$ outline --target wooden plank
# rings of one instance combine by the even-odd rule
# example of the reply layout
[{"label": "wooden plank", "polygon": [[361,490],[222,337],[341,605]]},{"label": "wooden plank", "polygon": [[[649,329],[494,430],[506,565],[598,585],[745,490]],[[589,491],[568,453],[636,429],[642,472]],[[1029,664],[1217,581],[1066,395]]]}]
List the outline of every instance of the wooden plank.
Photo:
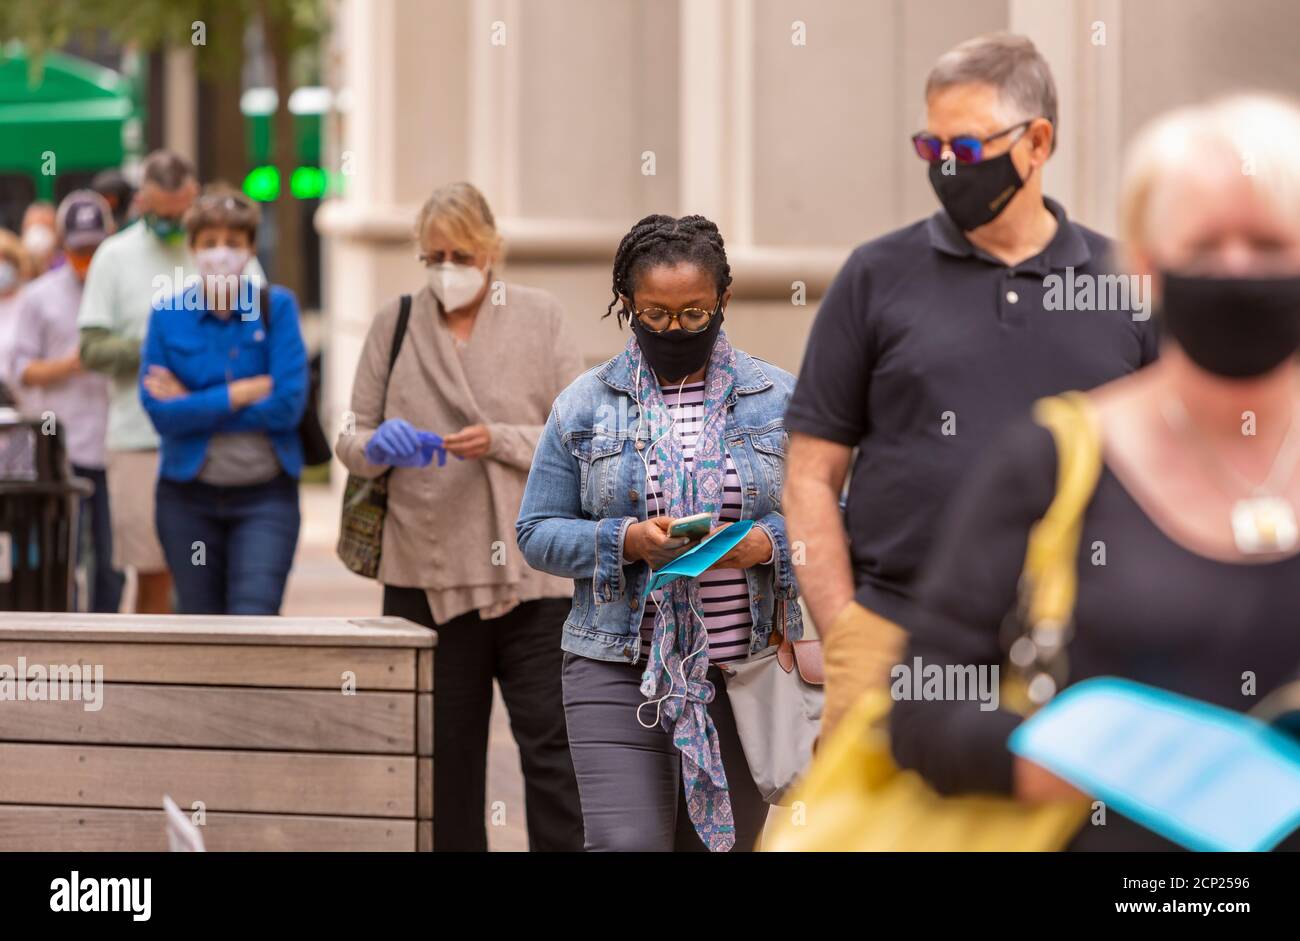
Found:
[{"label": "wooden plank", "polygon": [[432,819],[434,811],[433,759],[425,757],[414,758],[416,765],[415,773],[416,797],[416,817],[422,819]]},{"label": "wooden plank", "polygon": [[401,618],[301,618],[270,616],[197,616],[20,612],[0,612],[0,636],[10,640],[99,641],[165,643],[244,644],[316,646],[434,647],[436,632]]},{"label": "wooden plank", "polygon": [[434,698],[432,693],[417,693],[416,698],[416,738],[415,753],[420,756],[432,756],[434,752]]},{"label": "wooden plank", "polygon": [[433,824],[431,820],[416,820],[416,850],[419,852],[433,852]]},{"label": "wooden plank", "polygon": [[[371,852],[411,851],[418,846],[415,820],[317,816],[224,813],[207,813],[205,823],[200,829],[208,851],[246,851]],[[133,810],[60,806],[0,805],[0,846],[7,852],[75,851],[80,852],[165,852],[168,848],[162,810]]]},{"label": "wooden plank", "polygon": [[351,695],[330,691],[261,689],[228,687],[117,684],[104,683],[96,711],[88,711],[82,701],[7,701],[0,705],[0,741],[48,742],[358,753],[414,753],[416,746],[415,696],[411,693],[361,692]]},{"label": "wooden plank", "polygon": [[345,671],[356,675],[356,689],[409,690],[415,686],[415,649],[410,647],[343,647],[261,646],[226,644],[172,644],[15,641],[0,633],[0,663],[16,669],[21,656],[29,665],[101,665],[107,682],[194,684],[341,689]]},{"label": "wooden plank", "polygon": [[167,793],[183,808],[201,800],[207,810],[342,816],[415,817],[415,758],[407,756],[344,755],[100,746],[0,743],[0,803],[158,808]]},{"label": "wooden plank", "polygon": [[417,651],[416,687],[419,691],[430,692],[434,691],[434,681],[433,664],[434,650],[430,648],[424,648]]}]

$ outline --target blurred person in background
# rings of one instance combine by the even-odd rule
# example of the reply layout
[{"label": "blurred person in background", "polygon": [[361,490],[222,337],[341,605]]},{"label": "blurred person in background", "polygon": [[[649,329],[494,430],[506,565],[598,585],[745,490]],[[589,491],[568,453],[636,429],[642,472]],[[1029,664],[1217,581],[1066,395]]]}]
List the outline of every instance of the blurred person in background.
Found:
[{"label": "blurred person in background", "polygon": [[[719,665],[744,660],[768,647],[776,633],[797,641],[803,632],[780,501],[785,435],[782,419],[794,381],[790,374],[732,347],[722,327],[732,276],[719,228],[703,216],[645,216],[623,239],[614,260],[610,309],[633,332],[621,354],[579,378],[557,399],[537,450],[517,526],[519,543],[531,565],[573,581],[572,605],[563,635],[563,695],[571,748],[582,800],[586,848],[593,851],[748,851],[757,844],[769,810],[749,771]],[[744,519],[756,522],[743,539],[697,579],[680,579],[645,598],[648,575],[700,541],[668,533],[675,518],[711,513],[711,528]]]},{"label": "blurred person in background", "polygon": [[[143,163],[143,180],[137,203],[143,223],[130,226],[107,238],[96,253],[86,278],[79,320],[82,367],[108,376],[111,382],[106,464],[113,532],[114,567],[137,570],[136,612],[167,613],[170,608],[171,579],[154,524],[154,482],[158,479],[159,437],[143,408],[137,389],[141,347],[156,300],[177,295],[194,271],[181,220],[198,193],[194,167],[181,156],[162,150],[150,153]],[[246,273],[262,279],[260,264],[250,257]]]},{"label": "blurred person in background", "polygon": [[15,346],[20,326],[19,300],[22,287],[32,278],[33,268],[30,258],[19,237],[9,230],[0,228],[0,384],[3,388],[2,404],[16,406],[20,404],[20,389],[14,371]]},{"label": "blurred person in background", "polygon": [[245,273],[254,254],[260,211],[255,203],[226,186],[209,187],[186,212],[184,225],[199,275],[180,292],[154,306],[140,366],[140,398],[162,441],[155,503],[156,525],[183,614],[278,615],[297,544],[300,522],[298,480],[304,462],[299,430],[308,394],[307,360],[294,293],[274,284],[262,295],[260,282]]},{"label": "blurred person in background", "polygon": [[[787,419],[791,440],[785,499],[792,539],[807,546],[799,584],[824,643],[827,696],[821,729],[828,734],[864,688],[883,685],[905,642],[901,625],[915,602],[915,581],[948,499],[981,449],[1009,422],[1027,413],[1035,399],[1071,388],[1087,389],[1133,371],[1156,356],[1155,335],[1127,309],[1063,312],[1047,308],[1047,277],[1095,278],[1112,270],[1107,239],[1069,219],[1063,206],[1043,194],[1043,168],[1056,148],[1057,96],[1049,65],[1026,37],[995,33],[964,42],[939,58],[925,82],[926,127],[911,139],[942,207],[929,218],[859,246],[838,273],[817,311]],[[855,451],[846,505],[839,502]]]},{"label": "blurred person in background", "polygon": [[33,269],[33,277],[38,277],[52,268],[60,266],[64,263],[62,256],[58,254],[59,245],[56,231],[56,209],[50,202],[38,201],[30,204],[25,211],[21,225],[21,237],[32,263]]},{"label": "blurred person in background", "polygon": [[78,315],[85,278],[94,253],[115,228],[109,205],[92,190],[78,190],[68,195],[59,206],[56,221],[57,240],[67,262],[31,282],[23,292],[18,307],[19,330],[15,342],[15,374],[29,412],[53,411],[75,475],[93,482],[95,492],[82,500],[80,547],[84,548],[86,533],[90,535],[94,562],[89,576],[90,596],[88,610],[98,613],[116,613],[120,605],[123,577],[112,565],[112,541],[105,467],[105,443],[109,390],[108,378],[82,369],[79,352]]},{"label": "blurred person in background", "polygon": [[104,197],[111,209],[117,228],[121,229],[134,219],[132,212],[135,191],[121,171],[111,167],[96,174],[92,181],[91,188]]},{"label": "blurred person in background", "polygon": [[[561,702],[559,645],[571,584],[528,567],[515,544],[514,527],[529,466],[553,399],[583,369],[580,353],[557,300],[544,290],[492,279],[502,246],[489,205],[469,183],[454,183],[436,190],[418,214],[415,234],[427,284],[412,297],[404,335],[398,334],[400,302],[396,299],[377,312],[367,335],[352,390],[353,428],[343,427],[336,453],[351,473],[367,478],[387,476],[388,500],[378,578],[384,585],[383,611],[438,630],[434,685],[438,692],[434,737],[435,850],[487,850],[484,810],[488,736],[494,678],[499,684],[521,754],[530,849],[577,850],[582,846],[581,817]],[[456,458],[431,466],[433,453],[441,448]]]},{"label": "blurred person in background", "polygon": [[[1300,667],[1300,558],[1296,510],[1300,503],[1300,190],[1300,107],[1266,96],[1241,96],[1172,112],[1148,124],[1131,146],[1121,187],[1121,234],[1132,271],[1152,279],[1165,345],[1157,363],[1086,395],[1101,435],[1105,466],[1083,520],[1074,621],[1067,650],[1069,684],[1103,675],[1131,679],[1242,712],[1294,677]],[[921,593],[926,612],[912,622],[907,664],[917,657],[940,668],[1004,663],[999,627],[1014,605],[1031,526],[1043,515],[1056,490],[1057,456],[1051,433],[1025,418],[1006,431],[965,484],[926,573]],[[1069,784],[1008,750],[1007,737],[1022,719],[1008,710],[982,711],[977,701],[897,701],[891,715],[894,756],[945,794],[988,792],[1013,794],[1029,802],[1078,795]],[[1111,809],[1104,826],[1084,826],[1071,848],[1121,850],[1177,848]],[[1109,565],[1090,564],[1086,551],[1104,541]],[[1257,679],[1253,695],[1242,687],[1247,670]],[[1300,849],[1295,833],[1281,846]]]}]

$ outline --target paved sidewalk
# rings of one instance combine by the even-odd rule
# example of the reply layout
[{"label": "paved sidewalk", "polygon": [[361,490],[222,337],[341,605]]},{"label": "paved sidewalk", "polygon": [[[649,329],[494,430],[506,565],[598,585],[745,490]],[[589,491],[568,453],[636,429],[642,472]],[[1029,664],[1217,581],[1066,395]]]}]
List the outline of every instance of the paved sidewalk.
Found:
[{"label": "paved sidewalk", "polygon": [[[376,616],[381,610],[382,590],[378,583],[352,574],[335,558],[334,547],[337,538],[339,507],[327,486],[307,484],[301,487],[302,528],[297,555],[287,588],[283,614],[299,616]],[[492,851],[527,851],[527,838],[525,833],[522,777],[516,748],[499,694],[494,705],[490,734],[487,805],[489,846]],[[497,825],[493,823],[493,805],[497,805]]]}]

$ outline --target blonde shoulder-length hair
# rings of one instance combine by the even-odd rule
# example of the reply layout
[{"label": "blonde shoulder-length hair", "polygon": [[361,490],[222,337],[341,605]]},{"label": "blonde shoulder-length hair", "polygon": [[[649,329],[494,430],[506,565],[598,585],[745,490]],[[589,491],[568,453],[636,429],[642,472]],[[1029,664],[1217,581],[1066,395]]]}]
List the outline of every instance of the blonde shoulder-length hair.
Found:
[{"label": "blonde shoulder-length hair", "polygon": [[499,255],[502,242],[490,207],[485,197],[473,184],[466,182],[455,182],[437,188],[420,209],[414,227],[414,235],[417,245],[422,244],[430,228],[435,226],[449,239],[465,250],[495,258]]},{"label": "blonde shoulder-length hair", "polygon": [[1153,222],[1161,217],[1167,181],[1182,169],[1211,166],[1215,160],[1228,172],[1240,173],[1273,205],[1288,218],[1300,218],[1300,105],[1287,97],[1265,93],[1243,93],[1215,99],[1207,103],[1181,107],[1158,116],[1141,129],[1128,149],[1120,189],[1119,222],[1121,239],[1127,253],[1149,248],[1155,233]]}]

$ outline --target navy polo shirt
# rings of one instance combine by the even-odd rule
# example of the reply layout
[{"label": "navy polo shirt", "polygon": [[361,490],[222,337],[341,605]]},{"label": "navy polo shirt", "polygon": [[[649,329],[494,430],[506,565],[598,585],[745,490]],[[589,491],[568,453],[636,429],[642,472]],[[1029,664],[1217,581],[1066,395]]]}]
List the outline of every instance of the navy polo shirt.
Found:
[{"label": "navy polo shirt", "polygon": [[945,212],[857,247],[836,276],[818,311],[786,418],[786,429],[857,448],[845,511],[858,601],[888,619],[906,623],[916,577],[942,519],[946,503],[965,472],[1004,426],[1027,415],[1036,399],[1064,391],[1089,389],[1131,372],[1155,358],[1157,338],[1151,320],[1135,320],[1131,309],[1087,310],[1063,309],[1053,274],[1067,287],[1114,273],[1106,238],[1068,219],[1060,204],[1044,201],[1059,223],[1054,238],[1042,253],[1011,267],[972,245]]}]

